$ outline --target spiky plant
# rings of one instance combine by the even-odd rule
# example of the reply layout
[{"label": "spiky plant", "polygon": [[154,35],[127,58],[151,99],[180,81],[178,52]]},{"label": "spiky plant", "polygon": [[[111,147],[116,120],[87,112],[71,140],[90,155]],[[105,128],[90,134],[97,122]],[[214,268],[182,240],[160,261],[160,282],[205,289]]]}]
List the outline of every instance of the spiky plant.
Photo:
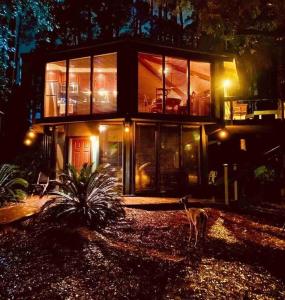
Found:
[{"label": "spiky plant", "polygon": [[3,164],[0,168],[0,205],[1,205],[5,202],[10,202],[14,201],[14,202],[18,201],[22,199],[27,195],[23,189],[24,189],[28,187],[28,183],[25,179],[18,177],[17,177],[19,173],[19,169],[17,166],[8,164]]},{"label": "spiky plant", "polygon": [[59,191],[51,191],[47,193],[55,197],[45,204],[42,209],[41,214],[44,218],[51,219],[61,219],[75,225],[85,225],[98,229],[103,227],[112,222],[116,221],[124,216],[124,210],[121,204],[120,192],[121,190],[121,184],[119,183],[114,171],[109,165],[102,166],[98,168],[93,172],[92,165],[85,164],[79,172],[71,165],[69,165],[66,172],[60,175],[60,186]]}]

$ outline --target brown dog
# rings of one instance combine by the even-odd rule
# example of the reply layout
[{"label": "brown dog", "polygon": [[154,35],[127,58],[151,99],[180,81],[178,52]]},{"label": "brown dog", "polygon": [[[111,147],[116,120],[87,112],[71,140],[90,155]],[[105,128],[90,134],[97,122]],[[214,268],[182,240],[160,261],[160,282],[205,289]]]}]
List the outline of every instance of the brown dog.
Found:
[{"label": "brown dog", "polygon": [[205,210],[201,208],[187,208],[188,200],[192,196],[188,195],[181,198],[180,201],[183,204],[187,218],[188,218],[190,230],[189,238],[189,242],[191,242],[192,232],[192,225],[193,225],[195,237],[195,241],[194,246],[196,247],[199,231],[200,229],[200,237],[204,240],[205,238],[208,216]]}]

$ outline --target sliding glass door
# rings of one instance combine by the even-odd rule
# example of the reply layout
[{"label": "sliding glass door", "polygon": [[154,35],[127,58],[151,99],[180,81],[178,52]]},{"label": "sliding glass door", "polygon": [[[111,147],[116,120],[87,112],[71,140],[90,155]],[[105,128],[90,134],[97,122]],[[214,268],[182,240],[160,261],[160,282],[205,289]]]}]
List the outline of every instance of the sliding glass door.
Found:
[{"label": "sliding glass door", "polygon": [[141,193],[166,194],[177,194],[188,189],[190,185],[199,183],[200,155],[200,129],[196,128],[179,125],[157,124],[146,124],[141,123],[136,125],[135,143],[135,192],[139,194]]}]

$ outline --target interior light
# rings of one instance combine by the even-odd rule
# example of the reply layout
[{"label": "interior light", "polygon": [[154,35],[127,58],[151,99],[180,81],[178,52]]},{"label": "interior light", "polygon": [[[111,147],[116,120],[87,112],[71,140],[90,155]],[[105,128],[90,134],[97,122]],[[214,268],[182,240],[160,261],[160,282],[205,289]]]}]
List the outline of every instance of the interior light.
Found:
[{"label": "interior light", "polygon": [[106,96],[108,93],[109,92],[104,89],[102,89],[98,91],[98,94],[101,96]]},{"label": "interior light", "polygon": [[224,88],[229,88],[232,84],[231,80],[229,79],[225,79],[224,81],[223,79],[223,84]]},{"label": "interior light", "polygon": [[99,125],[99,132],[101,133],[105,131],[106,131],[107,127],[106,125]]},{"label": "interior light", "polygon": [[167,75],[170,71],[170,69],[169,68],[165,68],[164,70],[164,74]]}]

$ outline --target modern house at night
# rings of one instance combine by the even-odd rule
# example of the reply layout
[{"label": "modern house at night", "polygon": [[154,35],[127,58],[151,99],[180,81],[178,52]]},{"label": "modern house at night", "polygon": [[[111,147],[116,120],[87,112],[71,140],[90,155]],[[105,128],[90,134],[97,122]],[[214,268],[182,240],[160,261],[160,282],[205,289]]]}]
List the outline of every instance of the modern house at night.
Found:
[{"label": "modern house at night", "polygon": [[122,179],[124,194],[143,195],[170,195],[188,193],[192,188],[207,186],[209,168],[208,149],[211,136],[227,124],[236,130],[241,123],[254,122],[270,118],[285,118],[278,106],[259,108],[245,101],[232,99],[222,84],[225,72],[234,78],[233,57],[200,52],[153,44],[147,42],[124,39],[117,41],[52,52],[45,55],[43,63],[37,66],[44,75],[44,85],[41,108],[34,125],[37,131],[43,133],[43,146],[54,170],[59,171],[69,162],[78,169],[85,163],[92,163],[96,166],[105,163],[111,164],[116,170],[118,177]]}]

